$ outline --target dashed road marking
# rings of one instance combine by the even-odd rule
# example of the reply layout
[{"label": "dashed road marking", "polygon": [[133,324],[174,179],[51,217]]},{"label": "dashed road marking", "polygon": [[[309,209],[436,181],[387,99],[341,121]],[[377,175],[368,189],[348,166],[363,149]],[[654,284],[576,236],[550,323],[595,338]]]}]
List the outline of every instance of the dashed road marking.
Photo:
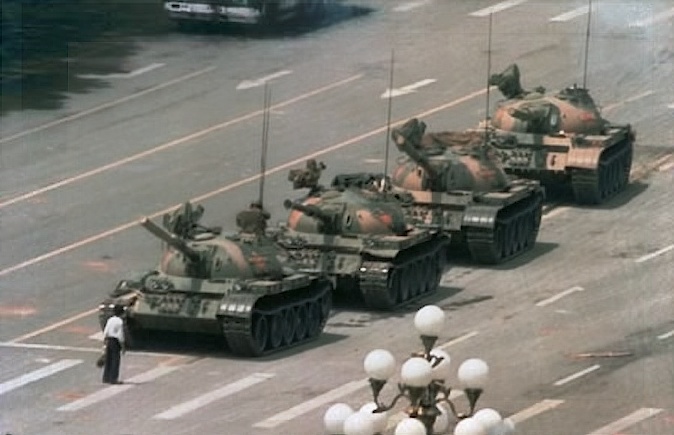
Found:
[{"label": "dashed road marking", "polygon": [[490,15],[490,14],[499,12],[526,2],[528,0],[508,0],[501,2],[486,8],[473,12],[468,15],[478,17],[482,17]]},{"label": "dashed road marking", "polygon": [[629,27],[644,27],[664,21],[674,16],[674,8],[670,9],[662,12],[651,16],[651,17],[641,20],[636,21],[629,24]]},{"label": "dashed road marking", "polygon": [[658,339],[660,340],[664,340],[666,339],[674,336],[674,330],[668,332],[657,336]]},{"label": "dashed road marking", "polygon": [[642,408],[629,415],[603,427],[592,432],[588,435],[609,435],[617,434],[629,427],[646,419],[653,417],[663,411],[663,409],[655,408]]},{"label": "dashed road marking", "polygon": [[548,21],[555,22],[562,22],[569,21],[577,17],[588,14],[589,9],[589,5],[582,6],[562,14],[555,16]]},{"label": "dashed road marking", "polygon": [[119,385],[112,385],[97,391],[87,396],[69,403],[58,408],[57,410],[66,412],[79,410],[108,399],[133,387],[133,384],[140,384],[150,382],[177,369],[177,366],[159,366],[123,381],[126,383]]},{"label": "dashed road marking", "polygon": [[600,365],[597,364],[575,373],[557,381],[552,385],[560,386],[579,378],[600,368]]},{"label": "dashed road marking", "polygon": [[253,425],[252,427],[269,429],[278,426],[326,404],[333,402],[344,396],[352,393],[369,385],[368,379],[364,379],[357,381],[352,381],[302,403],[287,410],[276,414],[264,420]]},{"label": "dashed road marking", "polygon": [[564,403],[564,400],[554,400],[546,399],[531,406],[508,417],[516,424],[531,418],[537,415],[555,408],[559,406]]},{"label": "dashed road marking", "polygon": [[89,336],[88,338],[94,340],[99,341],[103,341],[103,332],[101,331],[99,332],[98,332]]},{"label": "dashed road marking", "polygon": [[0,395],[4,394],[21,387],[27,384],[32,383],[77,365],[83,362],[83,360],[77,359],[65,359],[25,374],[0,384]]},{"label": "dashed road marking", "polygon": [[540,307],[548,305],[568,295],[577,292],[584,291],[584,288],[579,286],[575,286],[570,288],[539,302],[535,305]]},{"label": "dashed road marking", "polygon": [[603,112],[611,111],[626,104],[628,104],[651,95],[654,94],[654,90],[647,90],[640,93],[634,95],[625,99],[612,104],[602,108]]},{"label": "dashed road marking", "polygon": [[213,402],[273,378],[276,375],[269,373],[254,373],[254,374],[229,384],[188,401],[174,406],[167,410],[154,416],[153,419],[158,419],[169,420],[178,418],[188,413],[205,406]]},{"label": "dashed road marking", "polygon": [[381,96],[382,99],[385,99],[404,95],[416,92],[420,88],[431,84],[437,81],[436,79],[424,79],[417,82],[399,88],[387,89]]},{"label": "dashed road marking", "polygon": [[257,79],[251,80],[245,80],[239,83],[236,88],[238,90],[242,90],[249,89],[261,86],[274,79],[282,77],[286,75],[292,74],[292,70],[282,70]]},{"label": "dashed road marking", "polygon": [[125,79],[132,78],[162,67],[166,65],[163,63],[153,63],[149,65],[126,73],[97,74],[82,74],[78,75],[79,78],[88,79]]},{"label": "dashed road marking", "polygon": [[649,254],[644,255],[640,257],[635,260],[636,263],[641,263],[652,259],[668,252],[674,249],[674,244],[672,244]]},{"label": "dashed road marking", "polygon": [[456,338],[436,347],[436,348],[441,349],[445,349],[449,347],[459,343],[467,340],[479,334],[477,331],[473,331]]},{"label": "dashed road marking", "polygon": [[419,0],[415,1],[412,1],[400,4],[392,9],[396,12],[407,12],[414,9],[425,6],[425,5],[429,4],[433,1],[431,0]]}]

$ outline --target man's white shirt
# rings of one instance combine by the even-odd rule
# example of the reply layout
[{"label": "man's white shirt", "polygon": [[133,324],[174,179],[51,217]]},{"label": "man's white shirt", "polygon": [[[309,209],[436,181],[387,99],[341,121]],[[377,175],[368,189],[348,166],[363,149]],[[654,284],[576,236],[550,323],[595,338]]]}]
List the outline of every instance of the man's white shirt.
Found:
[{"label": "man's white shirt", "polygon": [[123,321],[120,317],[112,316],[107,321],[103,333],[104,337],[109,337],[116,338],[120,343],[124,343]]}]

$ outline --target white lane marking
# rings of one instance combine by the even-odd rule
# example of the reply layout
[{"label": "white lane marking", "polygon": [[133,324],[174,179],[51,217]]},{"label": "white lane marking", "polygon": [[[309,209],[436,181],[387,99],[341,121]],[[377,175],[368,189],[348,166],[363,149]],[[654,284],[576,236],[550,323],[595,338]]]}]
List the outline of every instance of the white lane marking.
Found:
[{"label": "white lane marking", "polygon": [[75,315],[55,323],[47,327],[28,333],[16,338],[9,341],[9,343],[19,342],[24,340],[41,334],[60,327],[66,324],[68,324],[87,316],[98,312],[98,307]]},{"label": "white lane marking", "polygon": [[257,79],[251,80],[245,80],[239,83],[236,88],[238,90],[243,90],[261,86],[270,81],[274,79],[282,77],[286,75],[292,74],[292,70],[282,70]]},{"label": "white lane marking", "polygon": [[[0,202],[0,208],[19,202],[73,183],[81,180],[149,156],[175,147],[202,137],[219,130],[248,120],[263,114],[265,110],[256,110],[221,123],[165,143],[136,154],[62,180],[51,184],[33,191],[22,194],[4,201]],[[289,99],[271,106],[270,110],[278,109],[298,102],[346,84],[363,77],[362,73],[337,82],[335,82]]]},{"label": "white lane marking", "polygon": [[601,109],[605,112],[613,110],[626,104],[631,103],[638,100],[654,94],[654,90],[647,90],[632,96],[624,100],[616,102]]},{"label": "white lane marking", "polygon": [[531,406],[508,417],[516,424],[526,420],[544,412],[551,410],[564,403],[564,400],[554,400],[546,399]]},{"label": "white lane marking", "polygon": [[586,5],[579,7],[570,11],[563,13],[552,18],[548,21],[555,22],[562,22],[569,21],[579,16],[583,15],[588,14],[589,9],[589,5]]},{"label": "white lane marking", "polygon": [[575,373],[557,381],[552,385],[560,386],[579,378],[600,368],[600,365],[597,364]]},{"label": "white lane marking", "polygon": [[[383,126],[312,153],[304,155],[299,158],[289,161],[267,170],[265,175],[270,175],[303,163],[308,159],[317,158],[362,141],[370,137],[386,132],[389,128],[393,128],[403,124],[413,117],[420,118],[428,117],[434,114],[453,107],[486,93],[486,88],[471,93],[452,101],[432,108],[393,123]],[[111,229],[41,255],[4,269],[0,270],[0,277],[64,253],[136,226],[138,221],[133,221]],[[199,202],[258,180],[261,176],[257,174],[188,200],[193,202]],[[181,204],[177,204],[153,214],[147,217],[155,218],[176,209]],[[363,77],[359,74],[356,78]],[[258,114],[263,113],[259,110]]]},{"label": "white lane marking", "polygon": [[467,340],[479,334],[477,331],[472,331],[472,332],[464,334],[463,336],[458,337],[443,344],[439,346],[436,347],[439,349],[445,349],[449,347],[459,343]]},{"label": "white lane marking", "polygon": [[254,373],[253,375],[246,377],[188,401],[172,407],[169,409],[152,417],[154,419],[160,419],[169,420],[177,418],[225,397],[236,393],[257,384],[269,380],[276,375],[269,373]]},{"label": "white lane marking", "polygon": [[669,162],[659,166],[657,169],[660,172],[664,172],[668,171],[673,168],[674,168],[674,161],[670,161],[672,162]]},{"label": "white lane marking", "polygon": [[667,106],[669,109],[674,109],[674,103],[670,104]]},{"label": "white lane marking", "polygon": [[400,4],[393,9],[396,12],[406,12],[414,9],[420,7],[424,6],[431,3],[433,1],[431,0],[419,0],[415,1],[412,1]]},{"label": "white lane marking", "polygon": [[285,411],[276,414],[264,420],[253,425],[253,427],[270,429],[289,421],[326,404],[333,402],[344,396],[352,393],[369,385],[368,379],[362,379],[362,380],[350,382],[291,408]]},{"label": "white lane marking", "polygon": [[150,382],[179,368],[175,366],[160,366],[125,380],[123,385],[112,385],[97,391],[85,397],[79,399],[57,408],[57,411],[76,411],[108,399],[133,387],[133,384],[140,384]]},{"label": "white lane marking", "polygon": [[668,19],[674,15],[674,8],[670,9],[662,12],[645,19],[636,21],[629,24],[629,27],[645,27]]},{"label": "white lane marking", "polygon": [[431,84],[437,81],[436,79],[425,79],[399,88],[387,89],[381,96],[382,100],[391,97],[395,97],[404,95],[416,92],[416,90],[420,88]]},{"label": "white lane marking", "polygon": [[577,292],[584,291],[584,288],[579,286],[575,286],[570,288],[539,302],[535,305],[540,307],[548,305],[568,295]]},{"label": "white lane marking", "polygon": [[674,336],[674,330],[668,332],[657,336],[658,339],[660,340],[664,340],[666,339]]},{"label": "white lane marking", "polygon": [[72,121],[97,112],[107,109],[167,87],[212,71],[216,69],[215,67],[208,67],[203,69],[187,74],[136,93],[103,104],[66,117],[55,120],[15,134],[4,138],[0,139],[0,143],[6,142],[64,123]]},{"label": "white lane marking", "polygon": [[99,341],[103,341],[103,332],[101,331],[99,332],[98,332],[89,336],[88,338],[94,340]]},{"label": "white lane marking", "polygon": [[[53,345],[33,343],[18,343],[13,341],[11,342],[0,342],[0,347],[34,349],[48,350],[67,351],[71,351],[91,353],[101,353],[101,347],[81,347],[69,346]],[[129,351],[128,353],[133,355],[155,357],[180,357],[184,355],[165,353],[163,352],[159,353],[143,351]]]},{"label": "white lane marking", "polygon": [[663,409],[655,408],[641,408],[633,413],[614,422],[592,432],[587,435],[614,435],[631,426],[639,422],[652,417],[663,411]]},{"label": "white lane marking", "polygon": [[666,253],[674,249],[674,244],[672,244],[649,254],[640,257],[635,260],[636,263],[641,263],[649,260]]},{"label": "white lane marking", "polygon": [[62,371],[79,364],[83,362],[83,360],[77,359],[65,359],[52,364],[22,375],[16,378],[4,382],[0,384],[0,395],[4,394],[27,384],[34,382]]},{"label": "white lane marking", "polygon": [[528,0],[508,0],[501,2],[486,8],[473,12],[468,15],[478,17],[482,17],[487,16],[493,13],[499,12],[518,5],[526,2]]},{"label": "white lane marking", "polygon": [[126,73],[121,73],[99,74],[81,74],[76,77],[86,79],[125,79],[132,78],[159,68],[160,68],[166,65],[163,63],[153,63],[149,65]]}]

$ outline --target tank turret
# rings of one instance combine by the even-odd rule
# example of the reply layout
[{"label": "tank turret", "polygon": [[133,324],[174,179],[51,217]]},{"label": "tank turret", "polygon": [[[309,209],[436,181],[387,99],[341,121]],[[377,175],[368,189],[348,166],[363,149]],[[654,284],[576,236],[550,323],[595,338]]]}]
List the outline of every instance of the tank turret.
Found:
[{"label": "tank turret", "polygon": [[502,162],[507,173],[540,181],[549,187],[571,187],[578,203],[598,204],[624,189],[628,183],[632,160],[635,133],[629,124],[620,125],[612,123],[603,118],[595,102],[587,89],[573,85],[553,94],[547,94],[542,86],[531,91],[522,89],[518,65],[512,64],[502,72],[491,76],[489,84],[498,86],[505,99],[499,102],[488,125],[491,129],[491,143]]},{"label": "tank turret", "polygon": [[321,186],[313,176],[310,183],[295,183],[296,178],[302,179],[303,170],[293,169],[289,178],[295,185],[310,188],[309,195],[294,201],[288,199],[283,202],[290,215],[278,238],[279,243],[286,248],[301,266],[301,271],[314,274],[326,273],[336,280],[336,290],[351,298],[355,296],[363,299],[366,306],[375,309],[388,310],[436,290],[443,272],[445,261],[444,255],[449,238],[438,231],[415,228],[407,223],[403,201],[400,196],[380,189],[377,178],[364,174],[338,174],[330,187]]},{"label": "tank turret", "polygon": [[197,224],[204,209],[187,203],[175,212],[164,216],[162,228],[146,217],[139,222],[141,226],[165,243],[158,266],[137,279],[122,280],[100,307],[99,317],[102,327],[116,305],[126,306],[126,327],[132,344],[152,330],[160,330],[223,336],[228,347],[237,355],[256,356],[278,351],[320,336],[330,311],[332,282],[319,274],[312,275],[300,272],[288,257],[288,253],[258,230],[262,222],[256,217],[250,225],[243,218],[244,228],[235,233],[221,235],[219,228],[208,232],[208,228]]},{"label": "tank turret", "polygon": [[488,151],[483,145],[483,136],[478,132],[447,132],[426,134],[426,123],[412,118],[402,126],[392,130],[392,138],[399,150],[409,156],[396,169],[392,176],[392,182],[399,187],[412,190],[427,190],[435,192],[449,192],[460,190],[483,192],[507,189],[510,184],[510,180],[496,160],[488,155]]},{"label": "tank turret", "polygon": [[395,192],[408,192],[412,197],[413,206],[408,209],[409,219],[416,225],[440,230],[450,234],[453,245],[467,248],[475,261],[482,263],[501,263],[533,247],[540,223],[544,193],[538,182],[510,179],[503,170],[490,148],[485,146],[484,131],[449,131],[426,134],[426,124],[416,119],[411,119],[402,126],[391,131],[392,139],[400,151],[406,154],[398,162],[391,175],[391,183]]}]

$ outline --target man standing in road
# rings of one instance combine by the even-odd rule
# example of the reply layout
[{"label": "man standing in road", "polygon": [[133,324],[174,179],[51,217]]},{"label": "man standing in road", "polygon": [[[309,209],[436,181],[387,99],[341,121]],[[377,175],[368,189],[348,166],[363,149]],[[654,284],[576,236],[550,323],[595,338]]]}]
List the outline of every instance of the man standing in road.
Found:
[{"label": "man standing in road", "polygon": [[105,346],[105,362],[103,374],[103,383],[120,384],[119,377],[121,355],[124,350],[124,344],[125,340],[122,316],[124,312],[124,307],[117,304],[114,308],[114,315],[107,320],[103,333]]}]

